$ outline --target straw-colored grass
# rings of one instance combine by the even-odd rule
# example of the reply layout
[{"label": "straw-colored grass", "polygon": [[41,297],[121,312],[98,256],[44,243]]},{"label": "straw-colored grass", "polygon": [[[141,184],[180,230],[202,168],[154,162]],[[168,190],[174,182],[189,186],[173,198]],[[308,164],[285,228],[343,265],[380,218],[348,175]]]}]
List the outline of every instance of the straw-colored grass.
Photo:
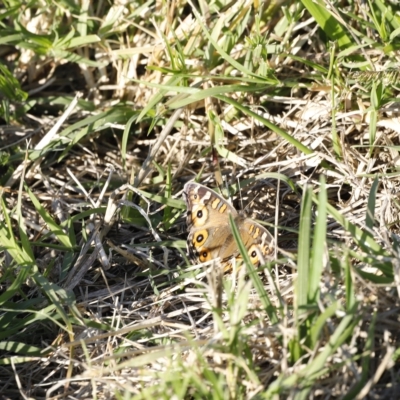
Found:
[{"label": "straw-colored grass", "polygon": [[[43,2],[5,2],[0,8],[0,118],[0,195],[0,394],[1,398],[136,399],[397,399],[400,393],[399,347],[400,243],[398,233],[399,197],[398,37],[400,26],[396,4],[374,0],[364,3],[310,1],[261,3],[257,2]],[[255,270],[251,264],[224,275],[218,262],[195,266],[187,257],[183,185],[193,178],[212,188],[220,187],[237,209],[264,223],[278,242],[271,261]]]}]

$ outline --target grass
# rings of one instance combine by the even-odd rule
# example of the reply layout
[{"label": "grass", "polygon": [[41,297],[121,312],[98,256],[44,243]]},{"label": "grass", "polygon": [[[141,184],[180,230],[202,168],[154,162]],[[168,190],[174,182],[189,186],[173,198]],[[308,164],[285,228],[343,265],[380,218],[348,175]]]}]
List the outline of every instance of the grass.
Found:
[{"label": "grass", "polygon": [[[398,398],[400,383],[398,363],[399,345],[399,200],[398,39],[400,23],[396,4],[372,0],[365,4],[333,2],[328,8],[322,1],[282,2],[162,3],[153,2],[23,2],[6,0],[0,8],[0,116],[2,123],[0,131],[0,395],[5,398],[242,399],[327,399]],[[217,264],[195,265],[186,258],[185,206],[182,197],[183,185],[193,178],[232,197],[235,206],[264,223],[279,242],[272,259],[256,270],[250,265],[224,275]],[[243,253],[243,245],[233,222],[231,226]]]}]

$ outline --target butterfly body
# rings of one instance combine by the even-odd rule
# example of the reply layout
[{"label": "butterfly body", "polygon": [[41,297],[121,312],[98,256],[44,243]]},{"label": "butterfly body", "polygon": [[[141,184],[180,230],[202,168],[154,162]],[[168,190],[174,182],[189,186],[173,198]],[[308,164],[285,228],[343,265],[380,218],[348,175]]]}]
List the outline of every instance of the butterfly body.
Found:
[{"label": "butterfly body", "polygon": [[254,265],[258,265],[262,258],[267,258],[272,252],[272,236],[263,226],[248,218],[241,216],[230,203],[217,193],[203,185],[188,181],[184,188],[184,195],[187,207],[187,224],[189,232],[187,243],[188,252],[193,261],[204,262],[219,258],[224,263],[231,263],[233,259],[240,260],[241,256],[231,230],[229,215],[231,215],[239,231],[241,238]]}]

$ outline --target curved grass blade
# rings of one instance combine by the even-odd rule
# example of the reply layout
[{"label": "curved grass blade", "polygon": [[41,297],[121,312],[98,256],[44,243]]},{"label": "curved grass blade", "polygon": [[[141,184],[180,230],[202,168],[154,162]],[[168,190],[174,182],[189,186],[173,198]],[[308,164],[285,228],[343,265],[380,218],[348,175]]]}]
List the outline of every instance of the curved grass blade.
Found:
[{"label": "curved grass blade", "polygon": [[278,318],[275,307],[270,300],[268,295],[261,280],[258,275],[256,270],[252,264],[246,249],[240,236],[239,231],[232,216],[230,214],[230,224],[232,231],[234,237],[237,244],[244,263],[248,269],[250,277],[265,309],[272,324],[278,323]]}]

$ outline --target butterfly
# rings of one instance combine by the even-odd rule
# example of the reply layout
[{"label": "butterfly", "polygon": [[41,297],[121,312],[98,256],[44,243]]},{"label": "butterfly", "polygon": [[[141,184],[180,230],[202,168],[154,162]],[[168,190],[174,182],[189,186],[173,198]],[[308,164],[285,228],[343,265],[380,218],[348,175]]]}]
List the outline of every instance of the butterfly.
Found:
[{"label": "butterfly", "polygon": [[256,266],[260,264],[262,258],[267,259],[272,253],[274,239],[267,229],[251,219],[241,216],[231,204],[214,191],[203,185],[193,182],[187,182],[184,187],[184,197],[187,207],[187,224],[189,233],[187,241],[187,247],[190,258],[196,262],[204,262],[219,258],[226,265],[230,265],[234,259],[241,260],[242,258],[232,232],[228,216],[231,215],[239,231],[242,241],[246,248],[252,264]]}]

